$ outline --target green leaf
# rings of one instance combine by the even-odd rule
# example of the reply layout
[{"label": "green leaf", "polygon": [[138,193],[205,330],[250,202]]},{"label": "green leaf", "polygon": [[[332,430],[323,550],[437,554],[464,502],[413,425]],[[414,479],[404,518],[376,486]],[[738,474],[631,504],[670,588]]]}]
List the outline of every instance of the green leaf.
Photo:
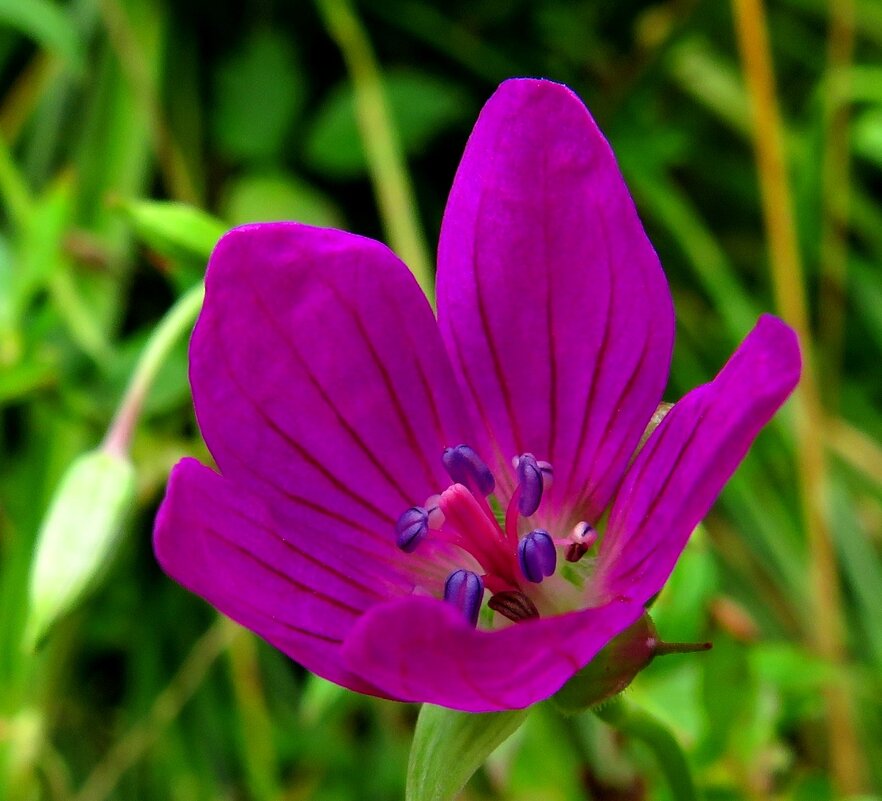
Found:
[{"label": "green leaf", "polygon": [[212,119],[214,137],[220,149],[229,157],[242,160],[263,159],[279,155],[284,148],[285,140],[304,97],[304,82],[289,40],[279,33],[264,29],[252,35],[241,50],[236,53],[221,66],[217,75],[215,112]]},{"label": "green leaf", "polygon": [[120,206],[131,222],[137,236],[159,254],[173,260],[207,259],[215,245],[227,229],[226,225],[201,209],[179,202],[136,200],[122,202]]},{"label": "green leaf", "polygon": [[56,491],[38,536],[29,587],[29,605],[25,636],[25,646],[32,649],[56,620],[75,606],[108,562],[123,521],[133,503],[135,495],[135,470],[127,457],[99,449],[80,456],[68,469]]},{"label": "green leaf", "polygon": [[455,797],[474,773],[492,752],[518,729],[529,713],[529,709],[483,714],[471,714],[425,704],[421,710],[414,735],[408,767],[406,801],[446,801]]},{"label": "green leaf", "polygon": [[[422,150],[432,137],[471,113],[470,103],[458,86],[437,78],[412,71],[393,71],[384,75],[383,86],[403,149],[409,155]],[[320,171],[340,177],[358,176],[366,171],[367,166],[357,122],[352,87],[349,83],[340,85],[332,92],[318,112],[307,135],[305,156],[309,163]]]},{"label": "green leaf", "polygon": [[293,176],[282,173],[255,173],[244,175],[229,182],[225,188],[222,204],[224,217],[232,224],[237,225],[246,223],[282,220],[294,220],[312,225],[327,227],[341,227],[342,218],[340,212],[326,196],[316,189]]},{"label": "green leaf", "polygon": [[14,258],[13,271],[9,281],[6,316],[15,323],[19,323],[25,315],[34,297],[46,288],[63,262],[61,256],[65,236],[72,222],[75,187],[70,173],[66,173],[50,185],[34,206],[32,214],[20,238]]},{"label": "green leaf", "polygon": [[66,59],[76,70],[82,66],[82,46],[75,27],[66,11],[48,0],[0,0],[0,28],[9,26],[18,30],[44,47],[57,53]]},{"label": "green leaf", "polygon": [[878,167],[882,167],[882,107],[876,106],[857,115],[854,121],[852,131],[852,141],[855,154],[873,163]]}]

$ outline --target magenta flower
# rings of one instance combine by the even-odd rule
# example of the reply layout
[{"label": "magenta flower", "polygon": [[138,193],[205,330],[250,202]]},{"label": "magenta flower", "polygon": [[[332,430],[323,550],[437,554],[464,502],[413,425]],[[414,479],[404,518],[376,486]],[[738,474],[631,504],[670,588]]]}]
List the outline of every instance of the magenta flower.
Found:
[{"label": "magenta flower", "polygon": [[187,458],[174,468],[155,528],[155,553],[169,575],[315,673],[359,692],[479,712],[523,707],[549,697],[617,635],[636,622],[667,579],[685,543],[759,432],[796,385],[801,367],[796,337],[780,320],[764,315],[717,377],[679,401],[631,460],[666,385],[675,326],[669,289],[608,145],[580,100],[564,85],[525,79],[505,82],[484,107],[465,151],[444,216],[438,255],[438,322],[407,268],[384,245],[352,234],[291,223],[249,225],[230,232],[217,246],[207,271],[205,304],[191,342],[191,380],[198,423],[220,473]]}]

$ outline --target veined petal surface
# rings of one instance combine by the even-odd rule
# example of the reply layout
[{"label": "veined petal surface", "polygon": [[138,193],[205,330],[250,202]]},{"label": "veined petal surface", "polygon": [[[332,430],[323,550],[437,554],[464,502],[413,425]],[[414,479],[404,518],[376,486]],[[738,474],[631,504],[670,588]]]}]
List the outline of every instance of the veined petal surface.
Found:
[{"label": "veined petal surface", "polygon": [[607,505],[666,385],[673,339],[673,311],[668,287],[655,253],[646,236],[610,148],[580,99],[564,86],[541,80],[518,79],[504,82],[482,110],[458,170],[443,221],[438,258],[438,316],[443,338],[480,426],[481,436],[476,446],[492,463],[497,476],[510,483],[512,456],[528,451],[553,465],[556,477],[542,508],[596,520]]},{"label": "veined petal surface", "polygon": [[372,584],[369,570],[357,575],[343,575],[327,557],[327,544],[316,538],[300,539],[285,532],[261,498],[231,484],[215,472],[192,459],[185,459],[173,469],[154,529],[154,550],[163,569],[184,587],[206,599],[221,612],[251,630],[317,674],[355,690],[376,695],[386,695],[344,667],[341,657],[341,643],[366,609],[387,599],[380,584]]},{"label": "veined petal surface", "polygon": [[373,607],[358,623],[344,645],[344,657],[349,669],[370,683],[405,700],[427,702],[471,712],[485,712],[527,707],[552,695],[611,640],[643,615],[643,605],[616,600],[600,607],[520,623],[492,632],[473,629],[454,606],[431,598],[412,597]]},{"label": "veined petal surface", "polygon": [[802,365],[796,334],[779,319],[765,314],[713,381],[689,392],[674,406],[653,433],[629,469],[611,511],[594,578],[597,599],[624,597],[644,604],[662,588],[695,526],[702,520],[757,435],[797,385]]},{"label": "veined petal surface", "polygon": [[[356,235],[289,222],[244,226],[226,234],[213,253],[206,276],[206,301],[191,342],[191,380],[197,417],[203,436],[224,477],[271,500],[275,516],[301,536],[319,536],[336,545],[340,559],[372,558],[376,564],[388,562],[390,581],[395,578],[403,556],[394,545],[393,525],[399,514],[447,485],[440,457],[444,446],[468,439],[462,402],[428,302],[407,268],[382,244]],[[418,557],[407,562],[405,574],[426,560]]]}]

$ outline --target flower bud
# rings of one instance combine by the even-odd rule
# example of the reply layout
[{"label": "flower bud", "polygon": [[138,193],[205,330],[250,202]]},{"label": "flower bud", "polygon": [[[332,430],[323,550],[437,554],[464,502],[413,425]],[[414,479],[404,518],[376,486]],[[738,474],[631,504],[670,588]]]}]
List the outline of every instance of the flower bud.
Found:
[{"label": "flower bud", "polygon": [[135,469],[126,456],[99,448],[81,456],[70,466],[57,489],[38,535],[29,586],[29,605],[25,636],[25,646],[32,649],[57,618],[73,608],[108,561],[124,518],[135,497]]}]

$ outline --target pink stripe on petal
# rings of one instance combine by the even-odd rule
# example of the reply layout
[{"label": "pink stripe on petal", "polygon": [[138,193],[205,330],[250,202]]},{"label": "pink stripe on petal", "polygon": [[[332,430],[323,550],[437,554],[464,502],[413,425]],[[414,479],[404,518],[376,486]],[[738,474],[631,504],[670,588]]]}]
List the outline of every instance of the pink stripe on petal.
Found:
[{"label": "pink stripe on petal", "polygon": [[217,474],[190,458],[179,463],[171,474],[166,496],[158,513],[154,533],[154,547],[159,563],[172,578],[216,607],[221,612],[260,635],[313,672],[358,691],[373,694],[385,694],[348,670],[341,661],[340,644],[365,611],[386,598],[379,580],[372,586],[370,570],[365,570],[356,582],[312,551],[317,541],[303,536],[295,549],[290,547],[264,502],[245,490],[237,488]]},{"label": "pink stripe on petal", "polygon": [[673,336],[673,311],[667,285],[656,256],[644,232],[610,149],[582,102],[567,87],[545,81],[521,79],[505,82],[485,105],[467,146],[445,212],[439,248],[438,287],[439,326],[464,390],[487,430],[474,446],[490,463],[505,486],[512,456],[528,451],[554,465],[555,481],[543,503],[548,508],[596,520],[610,500],[646,424],[659,401],[667,379]]},{"label": "pink stripe on petal", "polygon": [[365,615],[344,643],[344,657],[349,669],[384,691],[403,700],[433,703],[470,712],[484,712],[527,707],[552,695],[615,636],[636,621],[644,611],[641,604],[615,601],[598,608],[519,623],[494,632],[475,630],[452,604],[432,599],[412,597],[377,606]]},{"label": "pink stripe on petal", "polygon": [[666,416],[629,469],[611,511],[607,531],[602,542],[595,577],[594,598],[624,597],[645,603],[662,588],[695,526],[701,521],[759,433],[796,386],[802,366],[796,334],[778,319],[765,314],[714,380],[688,393]]},{"label": "pink stripe on petal", "polygon": [[191,343],[191,379],[197,418],[206,441],[223,475],[273,501],[274,512],[287,526],[324,531],[338,547],[369,532],[370,548],[383,550],[394,563],[401,557],[394,544],[393,524],[401,512],[445,488],[448,482],[440,460],[444,446],[470,440],[465,409],[429,306],[409,271],[385,246],[359,236],[292,223],[244,226],[225,235],[213,253],[206,279],[206,300]]}]

